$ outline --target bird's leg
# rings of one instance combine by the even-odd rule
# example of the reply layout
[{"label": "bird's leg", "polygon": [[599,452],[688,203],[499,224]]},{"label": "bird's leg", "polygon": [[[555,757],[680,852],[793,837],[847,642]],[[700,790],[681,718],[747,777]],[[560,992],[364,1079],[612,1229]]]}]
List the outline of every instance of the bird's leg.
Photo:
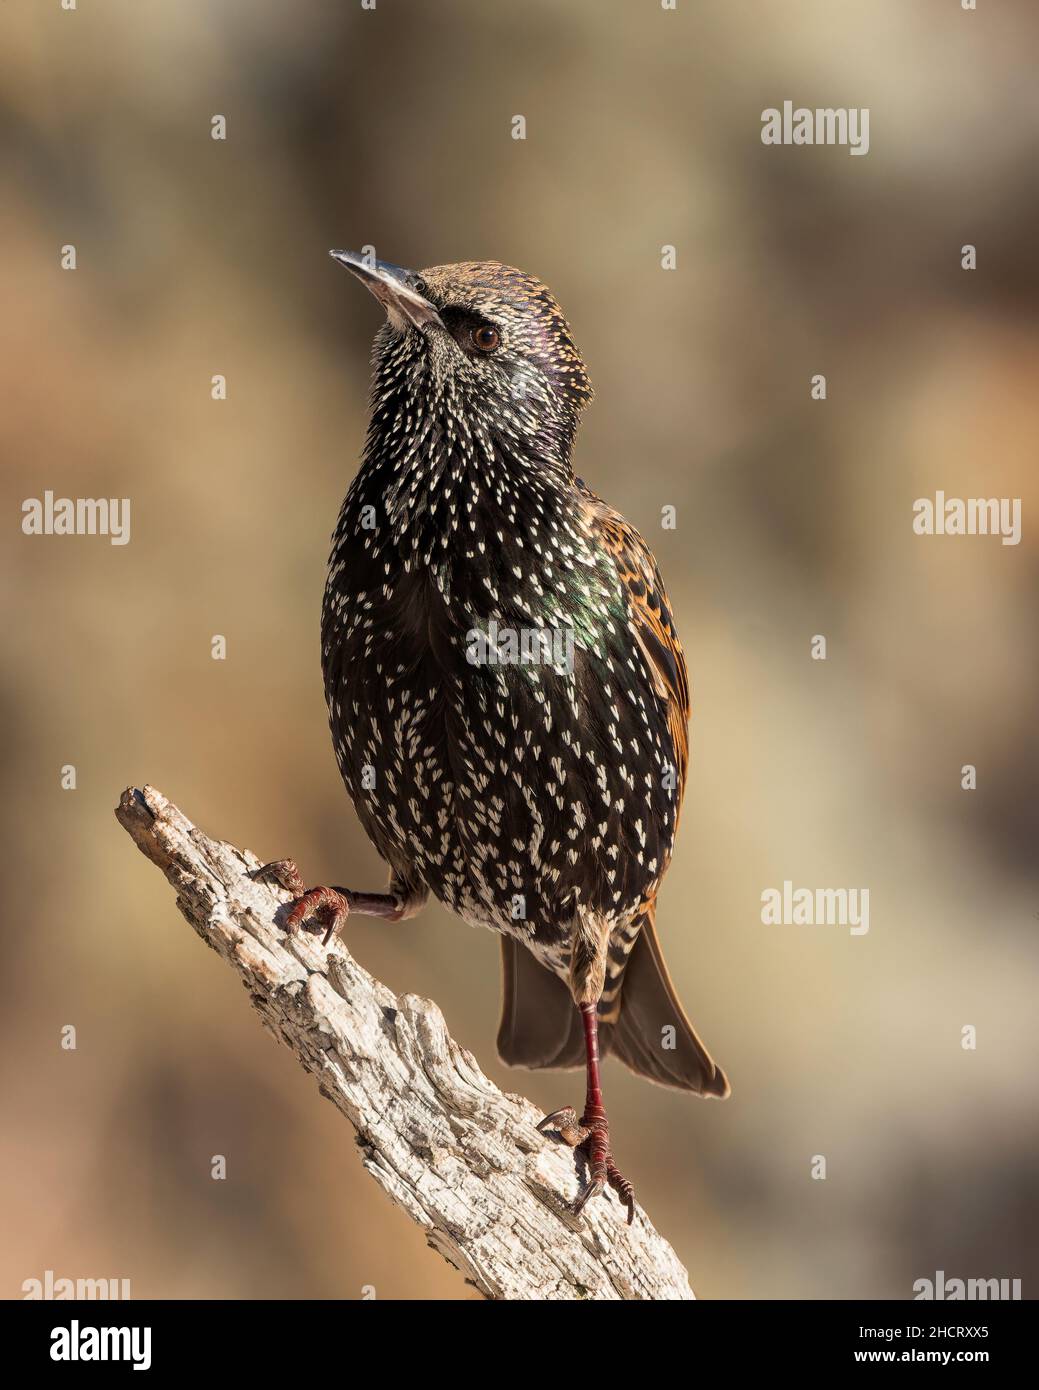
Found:
[{"label": "bird's leg", "polygon": [[307,888],[293,860],[278,860],[263,865],[251,876],[260,881],[274,881],[294,895],[295,900],[286,919],[286,928],[291,934],[315,918],[323,918],[327,924],[322,944],[327,945],[332,938],[340,933],[349,915],[353,913],[397,921],[415,914],[425,901],[428,892],[411,887],[395,874],[391,878],[390,892],[382,894],[356,892],[339,886]]},{"label": "bird's leg", "polygon": [[632,1225],[634,1214],[634,1189],[615,1164],[611,1150],[607,1115],[603,1103],[599,1066],[598,1025],[597,1003],[584,1001],[578,1005],[582,1016],[586,1049],[587,1084],[584,1111],[579,1121],[573,1107],[567,1106],[546,1116],[536,1128],[543,1133],[550,1128],[556,1130],[566,1143],[585,1152],[588,1160],[588,1180],[578,1196],[574,1209],[579,1214],[590,1198],[603,1190],[607,1183],[617,1192],[627,1209],[627,1223]]}]

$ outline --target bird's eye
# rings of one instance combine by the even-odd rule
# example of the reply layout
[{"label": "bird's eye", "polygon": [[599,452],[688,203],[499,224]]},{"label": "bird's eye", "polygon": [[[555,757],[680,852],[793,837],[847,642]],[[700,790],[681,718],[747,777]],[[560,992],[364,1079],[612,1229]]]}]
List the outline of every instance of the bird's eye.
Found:
[{"label": "bird's eye", "polygon": [[427,284],[422,277],[416,276],[412,283],[412,287],[416,293],[425,296],[428,290]]},{"label": "bird's eye", "polygon": [[471,329],[470,338],[475,347],[481,352],[488,353],[495,351],[500,341],[500,335],[495,328],[485,325]]}]

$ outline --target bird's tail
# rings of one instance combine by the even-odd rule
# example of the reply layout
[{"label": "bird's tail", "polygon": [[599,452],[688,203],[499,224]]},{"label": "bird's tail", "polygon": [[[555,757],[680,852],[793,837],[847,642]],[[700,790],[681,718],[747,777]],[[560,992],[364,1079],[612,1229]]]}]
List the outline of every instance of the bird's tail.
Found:
[{"label": "bird's tail", "polygon": [[[626,963],[619,999],[601,1009],[599,1035],[601,1056],[614,1055],[633,1071],[659,1084],[721,1099],[731,1092],[727,1078],[708,1053],[679,1002],[662,956],[652,908],[648,909]],[[539,1069],[572,1068],[585,1065],[585,1048],[580,1015],[564,982],[540,965],[526,948],[510,938],[502,937],[503,1007],[498,1039],[499,1056],[508,1065]]]}]

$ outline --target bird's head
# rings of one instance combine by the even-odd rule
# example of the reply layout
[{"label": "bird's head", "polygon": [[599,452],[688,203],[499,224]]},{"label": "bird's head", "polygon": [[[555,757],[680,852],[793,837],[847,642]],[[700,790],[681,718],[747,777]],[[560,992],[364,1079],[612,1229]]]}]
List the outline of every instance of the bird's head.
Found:
[{"label": "bird's head", "polygon": [[384,424],[399,430],[401,413],[413,421],[432,418],[438,427],[482,453],[486,448],[568,469],[570,450],[580,413],[593,395],[587,373],[558,302],[537,278],[497,262],[466,262],[413,272],[350,252],[332,251],[331,256],[363,282],[386,310],[386,320],[375,340],[374,426],[381,402],[388,403],[395,415]]}]

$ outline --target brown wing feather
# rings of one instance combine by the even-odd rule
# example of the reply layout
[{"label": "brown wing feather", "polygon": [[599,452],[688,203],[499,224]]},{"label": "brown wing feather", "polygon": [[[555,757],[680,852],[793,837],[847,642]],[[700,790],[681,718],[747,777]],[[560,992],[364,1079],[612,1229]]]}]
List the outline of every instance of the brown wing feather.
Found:
[{"label": "brown wing feather", "polygon": [[691,713],[688,675],[684,652],[676,631],[669,599],[652,553],[638,531],[598,496],[584,489],[590,514],[598,528],[604,545],[613,557],[619,576],[627,591],[630,620],[635,637],[646,660],[658,694],[668,702],[668,721],[674,749],[679,807],[683,796],[688,762],[688,721]]}]

